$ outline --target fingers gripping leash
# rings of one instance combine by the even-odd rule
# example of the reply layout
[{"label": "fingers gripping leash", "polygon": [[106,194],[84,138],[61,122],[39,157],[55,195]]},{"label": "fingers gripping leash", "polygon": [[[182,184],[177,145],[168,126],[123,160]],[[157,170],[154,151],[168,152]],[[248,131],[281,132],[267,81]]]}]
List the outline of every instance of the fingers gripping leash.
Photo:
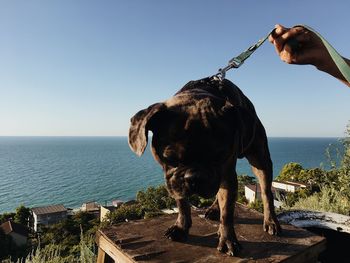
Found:
[{"label": "fingers gripping leash", "polygon": [[[275,29],[272,29],[265,37],[261,39],[255,44],[251,46],[245,51],[239,55],[229,60],[228,65],[223,68],[219,69],[217,74],[213,75],[212,77],[219,80],[224,80],[226,76],[227,71],[233,68],[239,68],[243,64],[245,60],[249,58],[251,54],[255,52],[267,39],[271,35],[269,34],[274,34]],[[303,27],[317,35],[321,40],[327,49],[332,59],[346,80],[350,83],[350,67],[341,56],[327,41],[322,35],[312,28],[306,25],[298,25],[295,27]],[[299,48],[299,44],[297,40],[293,38],[287,41],[287,43],[291,48],[295,52],[297,52]]]}]

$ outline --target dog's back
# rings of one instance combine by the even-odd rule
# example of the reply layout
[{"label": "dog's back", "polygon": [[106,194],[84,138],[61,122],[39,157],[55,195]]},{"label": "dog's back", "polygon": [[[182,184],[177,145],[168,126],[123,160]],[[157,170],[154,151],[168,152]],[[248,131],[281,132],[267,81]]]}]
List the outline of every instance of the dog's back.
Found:
[{"label": "dog's back", "polygon": [[175,94],[175,97],[184,94],[188,94],[191,96],[198,96],[199,93],[202,96],[213,96],[229,103],[235,108],[238,123],[237,124],[240,130],[240,149],[239,158],[243,158],[245,153],[250,146],[255,136],[256,129],[264,129],[259,119],[256,114],[255,109],[252,103],[235,84],[228,80],[219,80],[212,77],[202,79],[188,82],[184,87]]},{"label": "dog's back", "polygon": [[182,93],[191,93],[193,94],[206,92],[214,96],[223,100],[226,100],[236,107],[242,108],[252,113],[252,114],[256,114],[253,104],[251,102],[243,93],[237,86],[227,79],[221,80],[216,79],[212,77],[202,79],[188,82],[185,86],[176,93],[175,96]]}]

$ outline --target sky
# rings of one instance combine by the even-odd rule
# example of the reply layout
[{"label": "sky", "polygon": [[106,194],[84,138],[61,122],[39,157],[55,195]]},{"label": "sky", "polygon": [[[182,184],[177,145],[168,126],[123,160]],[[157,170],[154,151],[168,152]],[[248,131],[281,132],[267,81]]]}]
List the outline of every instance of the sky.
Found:
[{"label": "sky", "polygon": [[[350,22],[348,14],[350,1],[300,1],[186,0],[169,1],[163,0],[106,0],[102,1],[78,0],[30,0],[0,0],[0,136],[127,136],[130,118],[138,111],[156,102],[164,101],[189,81],[213,75],[231,59],[265,36],[277,23],[290,27],[296,24],[305,24],[317,29],[344,57],[350,57]],[[240,68],[229,71],[226,77],[236,84],[254,104],[258,115],[270,137],[342,137],[350,118],[350,89],[341,82],[311,66],[288,65],[282,62],[276,54],[272,45],[267,41]]]}]

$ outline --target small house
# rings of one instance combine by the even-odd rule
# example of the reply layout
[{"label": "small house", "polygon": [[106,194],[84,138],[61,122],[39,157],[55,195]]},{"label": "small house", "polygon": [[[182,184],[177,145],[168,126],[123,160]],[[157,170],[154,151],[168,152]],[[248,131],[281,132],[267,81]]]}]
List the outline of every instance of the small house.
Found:
[{"label": "small house", "polygon": [[82,211],[87,212],[92,212],[99,211],[100,207],[100,206],[97,202],[93,201],[89,201],[91,202],[86,202],[82,204],[81,209]]},{"label": "small house", "polygon": [[27,228],[24,226],[20,224],[18,224],[10,220],[0,225],[0,227],[3,231],[5,235],[10,235],[14,243],[18,246],[23,246],[27,244],[28,232]]},{"label": "small house", "polygon": [[112,212],[116,210],[117,208],[117,207],[113,205],[111,206],[102,206],[101,204],[100,211],[100,222],[104,222],[102,221],[107,220],[107,215]]},{"label": "small house", "polygon": [[31,209],[33,218],[34,219],[33,228],[35,232],[40,231],[40,225],[48,225],[57,223],[67,218],[67,208],[66,208],[61,204],[57,205],[53,205],[41,207],[36,207]]},{"label": "small house", "polygon": [[[261,200],[261,189],[259,184],[256,184],[252,185],[245,185],[245,197],[248,201],[250,203],[254,202],[257,200]],[[275,207],[279,207],[282,205],[281,202],[276,199],[276,189],[273,187],[271,188],[274,199],[274,205]]]},{"label": "small house", "polygon": [[257,200],[261,200],[261,191],[260,186],[259,184],[255,184],[253,185],[245,185],[245,198],[249,201],[247,202],[251,203]]}]

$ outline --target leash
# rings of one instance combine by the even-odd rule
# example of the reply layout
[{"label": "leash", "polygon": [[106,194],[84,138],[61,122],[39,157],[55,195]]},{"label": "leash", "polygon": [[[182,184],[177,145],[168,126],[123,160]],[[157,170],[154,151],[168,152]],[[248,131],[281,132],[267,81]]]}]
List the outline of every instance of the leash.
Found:
[{"label": "leash", "polygon": [[320,38],[330,55],[332,59],[338,68],[339,70],[347,81],[350,82],[350,67],[345,61],[343,58],[327,40],[320,34],[317,31],[310,27],[306,25],[297,25],[303,27],[314,33]]},{"label": "leash", "polygon": [[244,62],[247,59],[263,44],[274,31],[276,29],[272,29],[264,38],[262,38],[256,43],[250,46],[247,50],[244,51],[239,55],[230,59],[227,66],[218,70],[218,73],[213,76],[213,77],[218,79],[221,80],[225,79],[227,71],[233,68],[239,68]]},{"label": "leash", "polygon": [[[272,29],[264,38],[261,39],[255,44],[251,46],[246,50],[239,55],[229,60],[228,65],[218,70],[218,73],[211,77],[216,79],[221,80],[225,79],[227,71],[233,68],[239,68],[244,62],[247,59],[262,45],[275,30],[276,29]],[[350,83],[350,67],[345,61],[342,57],[335,49],[322,35],[312,28],[306,25],[300,25],[295,26],[303,27],[310,31],[314,33],[319,37],[329,53],[332,59],[346,80]],[[292,50],[297,50],[299,45],[298,41],[295,39],[291,39],[286,43],[291,46]]]}]

